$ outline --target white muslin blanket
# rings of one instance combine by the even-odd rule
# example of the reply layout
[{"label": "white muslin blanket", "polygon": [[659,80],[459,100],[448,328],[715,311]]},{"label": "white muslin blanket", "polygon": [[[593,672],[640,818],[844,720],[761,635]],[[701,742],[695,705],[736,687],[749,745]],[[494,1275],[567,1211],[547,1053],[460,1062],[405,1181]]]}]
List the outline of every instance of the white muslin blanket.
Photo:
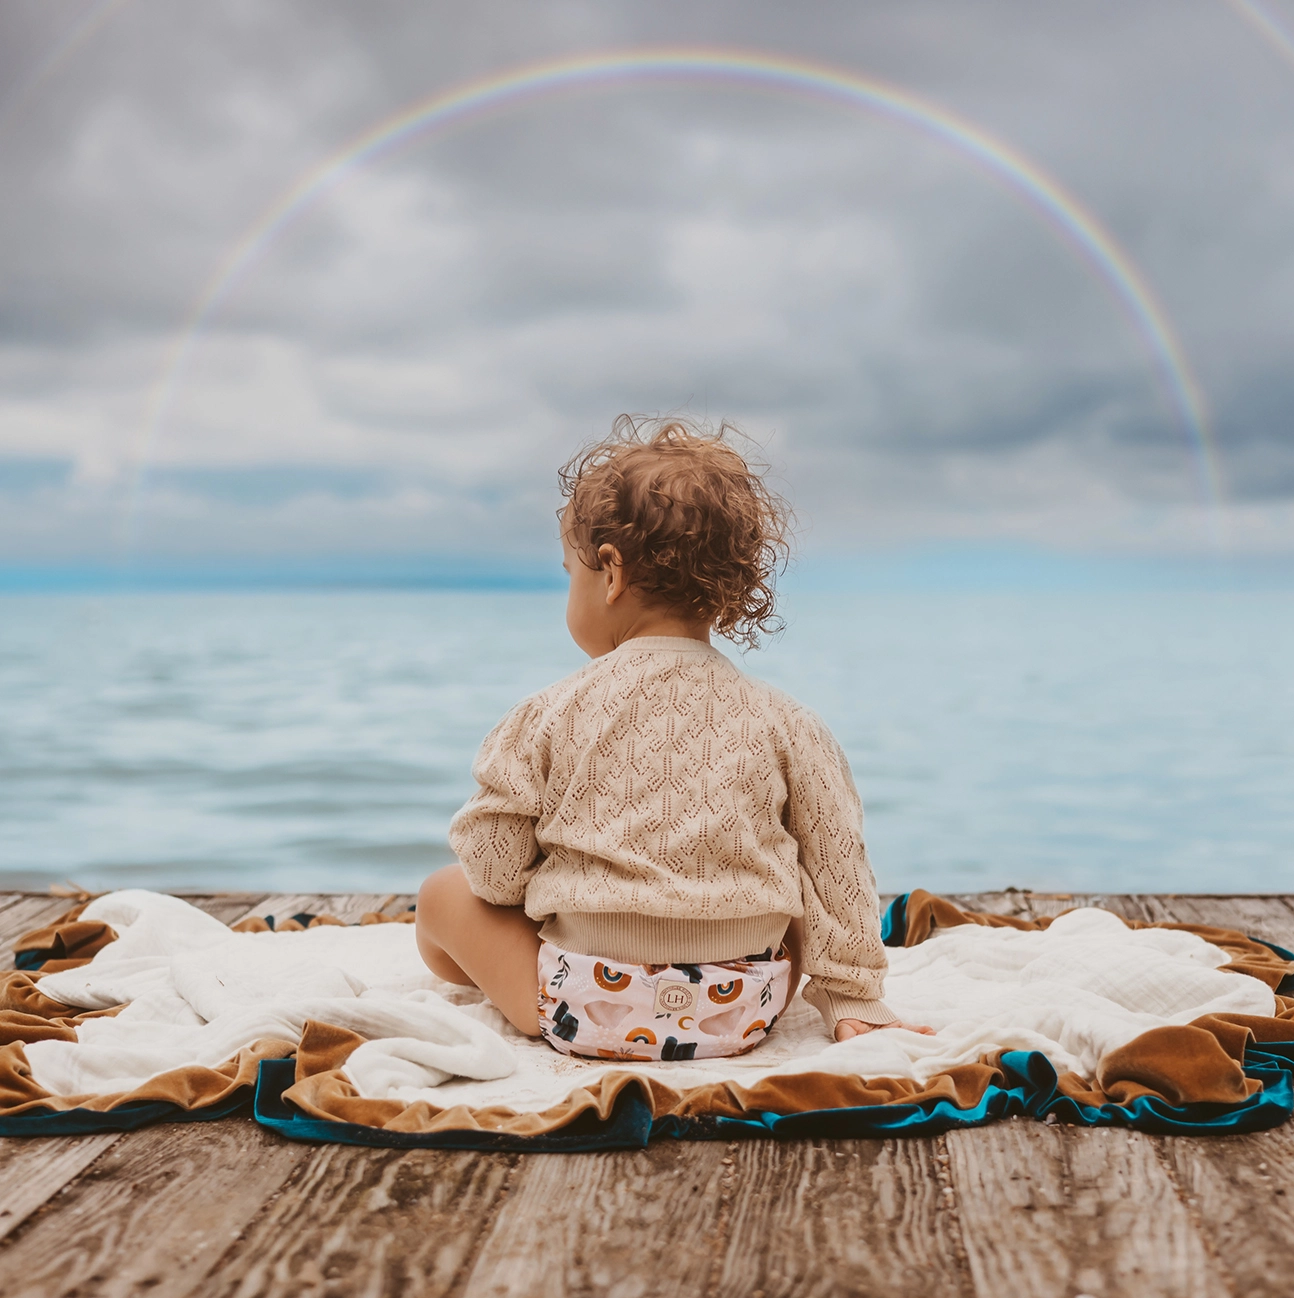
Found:
[{"label": "white muslin blanket", "polygon": [[1058,1068],[1093,1077],[1101,1056],[1155,1026],[1182,1024],[1207,1013],[1274,1014],[1275,995],[1257,979],[1218,971],[1229,957],[1194,934],[1164,929],[1129,930],[1117,917],[1097,909],[1076,909],[1040,932],[965,925],[938,931],[918,947],[891,949],[885,999],[903,1020],[936,1028],[933,1038],[893,1028],[834,1044],[817,1013],[797,996],[771,1036],[751,1053],[731,1059],[649,1064],[574,1060],[516,1032],[478,991],[447,985],[426,970],[417,953],[412,925],[324,926],[299,932],[238,934],[180,899],[129,890],[96,899],[81,917],[108,921],[120,936],[83,967],[41,979],[41,992],[78,1009],[128,1004],[114,1017],[85,1021],[74,1042],[44,1041],[25,1046],[34,1079],[54,1094],[109,1094],[132,1089],[155,1075],[186,1064],[218,1065],[260,1038],[298,1039],[307,1018],[334,1024],[366,1037],[344,1068],[362,1097],[477,1107],[504,1105],[518,1112],[542,1112],[611,1070],[650,1074],[675,1090],[729,1080],[747,1086],[766,1077],[808,1071],[923,1080],[996,1049],[1040,1050]]},{"label": "white muslin blanket", "polygon": [[[417,954],[412,925],[324,926],[288,933],[234,933],[217,920],[176,897],[135,890],[106,895],[90,903],[80,918],[107,921],[120,935],[83,967],[46,976],[39,984],[42,994],[80,1009],[128,1006],[114,1017],[87,1020],[77,1028],[77,1042],[43,1041],[24,1046],[34,1080],[56,1095],[109,1094],[131,1090],[153,1076],[188,1064],[219,1065],[261,1038],[297,1041],[308,1018],[341,1026],[418,1059],[425,1086],[454,1077],[497,1079],[514,1071],[514,1051],[497,1029],[502,1017],[490,1007],[455,1007],[437,992],[447,986],[428,971]],[[363,1077],[364,1085],[381,1088],[389,1076],[404,1076],[398,1061],[393,1075],[378,1052]]]}]

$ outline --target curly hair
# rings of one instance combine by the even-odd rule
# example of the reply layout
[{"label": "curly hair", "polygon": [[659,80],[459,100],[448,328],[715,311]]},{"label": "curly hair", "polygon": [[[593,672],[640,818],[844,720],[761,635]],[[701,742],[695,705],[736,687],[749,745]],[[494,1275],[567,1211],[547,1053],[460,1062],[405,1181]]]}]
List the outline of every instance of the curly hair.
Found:
[{"label": "curly hair", "polygon": [[584,565],[600,570],[599,547],[609,544],[619,552],[630,582],[650,601],[707,621],[717,633],[748,648],[758,647],[760,633],[775,634],[783,625],[775,613],[775,579],[788,560],[791,511],[728,441],[738,431],[726,422],[715,433],[678,418],[651,420],[622,414],[614,423],[611,437],[579,451],[558,473],[566,501],[561,522]]}]

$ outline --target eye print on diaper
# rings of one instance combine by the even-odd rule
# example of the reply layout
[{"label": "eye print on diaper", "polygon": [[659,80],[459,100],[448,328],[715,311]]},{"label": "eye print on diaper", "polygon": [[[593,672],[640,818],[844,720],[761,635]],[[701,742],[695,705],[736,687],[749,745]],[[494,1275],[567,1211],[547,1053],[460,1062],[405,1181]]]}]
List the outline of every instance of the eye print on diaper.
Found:
[{"label": "eye print on diaper", "polygon": [[728,982],[711,985],[708,989],[708,995],[710,1000],[718,1004],[725,1004],[733,1002],[741,996],[744,984],[743,979],[737,978]]},{"label": "eye print on diaper", "polygon": [[624,1039],[628,1042],[642,1044],[655,1045],[657,1041],[656,1034],[646,1027],[638,1027],[631,1030]]},{"label": "eye print on diaper", "polygon": [[613,969],[601,962],[596,962],[594,968],[594,978],[598,986],[606,991],[615,992],[621,992],[627,989],[632,981],[632,975],[625,972]]}]

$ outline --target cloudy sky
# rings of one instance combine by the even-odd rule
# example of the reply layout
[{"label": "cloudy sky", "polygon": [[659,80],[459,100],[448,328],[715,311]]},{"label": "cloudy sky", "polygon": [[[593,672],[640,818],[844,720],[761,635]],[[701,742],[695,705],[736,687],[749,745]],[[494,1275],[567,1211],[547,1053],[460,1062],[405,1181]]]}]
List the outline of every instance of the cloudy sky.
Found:
[{"label": "cloudy sky", "polygon": [[[0,570],[84,565],[530,563],[552,546],[556,465],[624,410],[733,420],[757,442],[797,507],[806,551],[831,555],[970,541],[1116,554],[1294,554],[1294,1],[812,3],[531,0],[477,4],[235,0],[200,7],[180,0],[0,0]],[[547,60],[670,45],[802,60],[886,84],[1010,147],[1093,214],[1151,288],[1206,400],[1218,471],[1215,491],[1145,332],[1076,244],[966,150],[915,126],[811,96],[704,81],[636,80],[530,96],[414,139],[345,174],[241,264],[175,366],[176,352],[212,278],[302,178],[359,136],[436,93]]]}]

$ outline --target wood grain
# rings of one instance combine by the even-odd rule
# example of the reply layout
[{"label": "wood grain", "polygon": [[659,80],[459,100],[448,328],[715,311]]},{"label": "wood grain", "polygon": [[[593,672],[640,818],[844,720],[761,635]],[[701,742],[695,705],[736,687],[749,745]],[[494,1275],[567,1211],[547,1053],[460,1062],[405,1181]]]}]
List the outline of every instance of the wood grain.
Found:
[{"label": "wood grain", "polygon": [[259,1216],[202,1283],[201,1294],[231,1298],[293,1298],[297,1295],[399,1294],[404,1298],[435,1298],[448,1293],[489,1227],[494,1209],[523,1156],[425,1150],[395,1151],[333,1146],[308,1150],[291,1179],[272,1195]]},{"label": "wood grain", "polygon": [[[82,1137],[39,1139],[0,1138],[0,1239],[4,1239],[24,1223],[36,1210],[120,1138],[114,1133]],[[58,916],[75,904],[68,899],[36,894],[19,894],[7,896],[0,912],[0,969],[13,968],[12,944],[23,934]]]},{"label": "wood grain", "polygon": [[1148,919],[1157,922],[1171,921],[1212,925],[1239,930],[1246,934],[1274,942],[1288,949],[1294,949],[1294,911],[1282,897],[1259,897],[1153,896],[1147,895],[1140,899]]},{"label": "wood grain", "polygon": [[1078,1292],[1112,1298],[1224,1298],[1230,1291],[1148,1136],[1115,1129],[1078,1129],[1019,1120],[948,1134],[955,1208],[976,1293],[984,1298],[1027,1293],[1032,1298],[1072,1298]]},{"label": "wood grain", "polygon": [[1130,920],[1145,920],[1146,916],[1141,901],[1137,896],[1126,894],[1106,894],[1101,901],[1105,908]]},{"label": "wood grain", "polygon": [[1040,919],[1046,917],[1054,917],[1077,907],[1096,907],[1118,912],[1116,898],[1106,894],[1098,894],[1055,892],[1030,892],[1023,898],[1029,918]]},{"label": "wood grain", "polygon": [[953,1214],[943,1209],[942,1141],[916,1139],[799,1142],[755,1141],[742,1144],[736,1152],[730,1193],[732,1203],[726,1248],[710,1293],[717,1298],[743,1298],[760,1291],[768,1298],[824,1298],[839,1294],[921,1294],[925,1298],[965,1298],[973,1293]]},{"label": "wood grain", "polygon": [[29,931],[42,927],[75,905],[73,900],[37,894],[19,896],[13,904],[0,911],[0,971],[12,969],[14,965],[13,943]]},{"label": "wood grain", "polygon": [[253,1218],[263,1202],[283,1184],[306,1155],[306,1148],[286,1142],[244,1119],[228,1119],[219,1123],[164,1125],[127,1134],[0,1245],[0,1287],[8,1298],[88,1298],[92,1295],[125,1298],[144,1292],[163,1298],[199,1292],[204,1276]]},{"label": "wood grain", "polygon": [[227,924],[233,923],[251,913],[267,902],[270,894],[254,892],[238,892],[236,893],[184,894],[182,899]]},{"label": "wood grain", "polygon": [[[658,1145],[646,1151],[572,1156],[515,1156],[294,1146],[239,1119],[220,1123],[155,1127],[138,1133],[42,1141],[0,1141],[0,1292],[25,1298],[130,1294],[311,1295],[365,1294],[715,1296],[862,1294],[993,1295],[1210,1298],[1227,1293],[1289,1294],[1294,1233],[1294,1130],[1227,1138],[1168,1138],[1011,1122],[932,1140]],[[1294,908],[1280,897],[1171,897],[1009,892],[953,898],[973,909],[1035,917],[1093,903],[1134,918],[1224,924],[1294,948]],[[252,894],[192,894],[185,899],[228,923],[250,914],[330,913],[350,923],[372,908],[398,915],[413,898],[346,894]],[[14,938],[74,904],[64,898],[0,894],[0,961]]]},{"label": "wood grain", "polygon": [[1286,1298],[1294,1288],[1291,1260],[1294,1256],[1294,1132],[1287,1126],[1268,1132],[1230,1137],[1178,1137],[1157,1139],[1158,1151],[1185,1194],[1187,1203],[1199,1227],[1231,1277],[1235,1291],[1251,1298]]},{"label": "wood grain", "polygon": [[1028,894],[1016,889],[1000,892],[990,892],[974,894],[943,894],[960,908],[986,913],[1025,917],[1029,915]]},{"label": "wood grain", "polygon": [[8,903],[0,913],[0,940],[8,942],[34,927],[42,925],[77,904],[74,900],[42,894],[11,894],[8,898]]},{"label": "wood grain", "polygon": [[[106,1133],[86,1137],[0,1138],[0,1240],[15,1231],[27,1218],[96,1160],[107,1149],[121,1139],[121,1133]],[[185,900],[229,924],[265,900],[266,893],[230,893],[187,896]],[[24,898],[29,902],[41,902],[49,912],[46,918],[25,923],[9,940],[71,907],[72,901],[41,896]],[[3,923],[11,908],[0,909],[0,933],[4,933]],[[30,916],[32,909],[29,903],[25,913]]]},{"label": "wood grain", "polygon": [[272,915],[277,924],[298,913],[327,914],[346,923],[358,922],[364,913],[381,909],[382,905],[391,901],[391,893],[376,894],[310,894],[270,895],[260,905],[251,907],[246,914],[264,917]]},{"label": "wood grain", "polygon": [[[83,1138],[54,1138],[30,1141],[0,1140],[0,1240],[13,1232],[39,1208],[54,1197],[122,1136],[115,1133]],[[227,924],[251,914],[273,914],[280,919],[301,911],[333,914],[346,921],[356,920],[365,912],[390,899],[388,895],[303,894],[286,896],[255,893],[191,894],[184,899]],[[20,899],[25,905],[0,908],[0,933],[5,933],[4,922],[8,917],[15,926],[14,937],[61,913],[73,903],[65,899],[31,897]],[[168,1147],[177,1155],[185,1152],[172,1141],[157,1140],[155,1156],[165,1165]],[[153,1129],[172,1132],[183,1140],[183,1132],[206,1129],[183,1126]],[[139,1132],[130,1140],[150,1143],[153,1132]],[[34,1292],[63,1292],[47,1284]],[[257,1211],[258,1202],[246,1207],[249,1218]],[[185,1160],[176,1156],[177,1171],[183,1172]],[[299,1146],[294,1148],[293,1166],[303,1152]],[[5,1272],[6,1260],[0,1253],[0,1276]],[[363,1161],[375,1151],[356,1151]],[[215,1262],[214,1253],[204,1258],[207,1263]],[[254,1194],[252,1184],[243,1189]]]},{"label": "wood grain", "polygon": [[87,1167],[121,1137],[116,1132],[87,1136],[50,1139],[32,1139],[0,1138],[0,1239],[7,1237],[47,1200]]},{"label": "wood grain", "polygon": [[662,1142],[643,1151],[573,1155],[529,1155],[499,1212],[462,1289],[463,1298],[563,1298],[597,1294],[601,1298],[670,1298],[704,1293],[716,1255],[722,1254],[734,1180],[732,1155],[723,1144]]},{"label": "wood grain", "polygon": [[5,910],[19,901],[33,894],[18,892],[0,892],[0,916]]},{"label": "wood grain", "polygon": [[[1203,1235],[1230,1276],[1233,1290],[1260,1298],[1288,1295],[1292,1290],[1289,1259],[1294,1248],[1294,1133],[1288,1125],[1271,1131],[1231,1137],[1161,1137],[1156,1142],[1162,1161],[1170,1168]],[[1285,896],[1248,896],[1146,895],[1138,898],[1147,920],[1211,924],[1232,928],[1294,949],[1294,908]]]}]

